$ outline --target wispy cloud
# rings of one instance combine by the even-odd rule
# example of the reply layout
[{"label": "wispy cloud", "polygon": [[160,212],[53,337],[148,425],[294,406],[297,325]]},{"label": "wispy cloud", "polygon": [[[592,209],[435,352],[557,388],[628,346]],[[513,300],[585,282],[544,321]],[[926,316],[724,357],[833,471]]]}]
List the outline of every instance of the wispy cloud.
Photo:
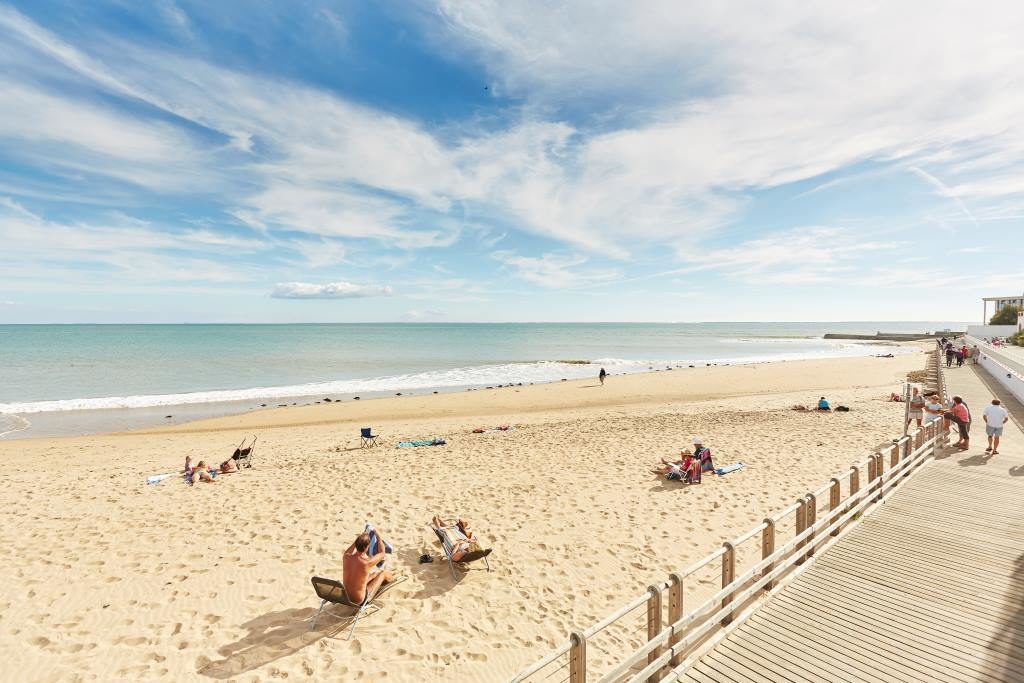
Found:
[{"label": "wispy cloud", "polygon": [[342,299],[387,296],[392,295],[392,287],[383,285],[364,285],[343,281],[323,284],[317,284],[298,282],[278,283],[270,296],[274,298],[291,299]]},{"label": "wispy cloud", "polygon": [[557,289],[569,288],[611,281],[622,276],[621,270],[613,268],[601,268],[583,267],[588,261],[588,257],[577,254],[568,254],[546,253],[539,257],[523,256],[510,251],[501,251],[491,254],[493,258],[512,270],[514,275],[523,280],[546,288]]}]

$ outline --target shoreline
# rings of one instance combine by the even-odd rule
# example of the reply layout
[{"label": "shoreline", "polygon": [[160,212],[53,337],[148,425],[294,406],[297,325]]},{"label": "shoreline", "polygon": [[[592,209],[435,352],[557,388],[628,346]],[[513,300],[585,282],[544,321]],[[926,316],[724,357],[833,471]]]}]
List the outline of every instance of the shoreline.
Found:
[{"label": "shoreline", "polygon": [[[238,400],[149,405],[145,406],[80,409],[1,414],[12,421],[22,421],[26,426],[0,434],[0,442],[40,438],[70,437],[153,430],[165,427],[179,427],[196,422],[290,408],[305,407],[321,404],[334,406],[362,401],[377,401],[395,398],[421,397],[554,384],[565,382],[579,382],[593,379],[588,376],[509,384],[444,386],[407,390],[401,392],[375,391],[347,394],[325,392],[274,398],[250,398]],[[672,371],[689,372],[715,367],[739,367],[877,357],[867,354],[852,356],[827,356],[808,358],[753,359],[748,361],[724,362],[699,362],[668,364],[662,369],[650,364],[645,371],[610,373],[612,377],[625,377]],[[919,342],[871,342],[863,344],[880,348],[899,349],[894,355],[912,353],[914,348],[922,348]],[[600,363],[592,361],[581,363],[574,361],[570,365],[599,367]]]}]

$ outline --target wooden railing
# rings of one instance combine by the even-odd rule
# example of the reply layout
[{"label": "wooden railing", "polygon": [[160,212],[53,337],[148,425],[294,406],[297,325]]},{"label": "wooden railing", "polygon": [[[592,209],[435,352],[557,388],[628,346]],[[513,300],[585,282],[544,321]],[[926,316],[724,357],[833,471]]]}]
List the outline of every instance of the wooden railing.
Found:
[{"label": "wooden railing", "polygon": [[[792,580],[809,558],[831,546],[849,525],[874,508],[946,442],[946,433],[941,421],[935,421],[856,464],[815,491],[807,493],[792,504],[679,573],[673,571],[666,580],[653,584],[618,610],[586,629],[571,632],[569,640],[517,675],[511,682],[584,683],[590,679],[605,683],[628,681],[634,683],[674,680],[708,648],[746,618],[771,594]],[[684,591],[696,574],[719,564],[721,589],[687,612]],[[635,636],[638,629],[640,646],[618,644],[612,662],[588,656],[588,643],[613,628]],[[938,351],[929,357],[928,372],[935,371],[941,399],[947,398]],[[643,629],[623,627],[623,621],[639,612],[646,621]],[[755,561],[738,575],[739,556],[751,558]]]}]

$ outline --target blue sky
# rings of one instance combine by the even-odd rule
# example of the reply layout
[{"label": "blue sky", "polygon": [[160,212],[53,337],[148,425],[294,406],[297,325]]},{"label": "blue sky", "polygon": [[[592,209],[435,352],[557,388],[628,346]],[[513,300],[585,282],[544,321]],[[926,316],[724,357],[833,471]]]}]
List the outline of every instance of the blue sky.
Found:
[{"label": "blue sky", "polygon": [[593,2],[190,2],[186,0],[79,2],[0,2],[0,322],[422,321],[969,320],[980,318],[980,296],[1024,291],[1024,5],[992,2],[979,9],[964,3],[715,3],[713,7],[655,0],[595,6]]}]

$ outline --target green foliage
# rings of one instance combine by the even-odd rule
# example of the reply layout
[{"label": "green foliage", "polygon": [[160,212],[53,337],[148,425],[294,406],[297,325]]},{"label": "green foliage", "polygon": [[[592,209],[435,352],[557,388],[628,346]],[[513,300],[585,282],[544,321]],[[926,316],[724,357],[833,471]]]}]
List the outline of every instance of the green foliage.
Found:
[{"label": "green foliage", "polygon": [[1019,346],[1024,346],[1024,332],[1021,332],[1008,338],[1008,341],[1012,344]]},{"label": "green foliage", "polygon": [[990,325],[1016,325],[1019,311],[1020,312],[1022,307],[1018,306],[1007,305],[1000,308],[991,318],[989,322]]}]

